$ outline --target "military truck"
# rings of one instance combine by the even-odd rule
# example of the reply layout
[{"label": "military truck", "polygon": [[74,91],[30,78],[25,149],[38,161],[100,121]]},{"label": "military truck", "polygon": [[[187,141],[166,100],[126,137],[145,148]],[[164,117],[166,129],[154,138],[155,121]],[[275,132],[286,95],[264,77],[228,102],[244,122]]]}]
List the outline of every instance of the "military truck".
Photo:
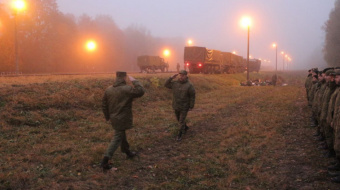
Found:
[{"label": "military truck", "polygon": [[244,72],[246,68],[243,63],[243,57],[241,56],[239,56],[229,52],[221,52],[222,59],[221,68],[222,68],[221,72],[230,74],[231,73],[239,73]]},{"label": "military truck", "polygon": [[[256,72],[258,73],[260,69],[261,65],[261,60],[257,59],[249,59],[249,72]],[[246,68],[247,66],[247,61],[248,60],[244,59],[244,64]]]},{"label": "military truck", "polygon": [[140,68],[140,72],[148,72],[146,73],[152,72],[156,72],[154,71],[159,70],[162,72],[168,71],[169,65],[169,64],[164,61],[164,59],[158,56],[154,56],[144,55],[142,56],[138,56],[137,59],[137,64],[139,67]]},{"label": "military truck", "polygon": [[195,46],[191,46],[189,47],[185,47],[184,50],[184,63],[186,68],[188,68],[190,73],[220,73],[221,71],[221,52],[217,50],[209,49],[202,47]]}]

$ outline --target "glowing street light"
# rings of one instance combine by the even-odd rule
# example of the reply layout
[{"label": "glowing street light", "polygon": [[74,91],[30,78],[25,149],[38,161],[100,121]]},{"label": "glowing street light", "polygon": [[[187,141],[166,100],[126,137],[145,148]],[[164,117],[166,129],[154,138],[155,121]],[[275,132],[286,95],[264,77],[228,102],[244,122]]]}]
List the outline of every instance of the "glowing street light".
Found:
[{"label": "glowing street light", "polygon": [[170,56],[170,50],[166,49],[163,51],[163,55],[166,57]]},{"label": "glowing street light", "polygon": [[189,47],[190,46],[194,43],[193,42],[190,38],[187,42]]},{"label": "glowing street light", "polygon": [[246,17],[245,17],[241,20],[241,24],[248,29],[248,33],[247,48],[247,81],[249,81],[249,38],[251,21],[250,18]]},{"label": "glowing street light", "polygon": [[96,42],[94,40],[90,40],[86,42],[86,46],[85,44],[87,50],[92,52],[92,51],[96,50],[97,46]]},{"label": "glowing street light", "polygon": [[26,9],[26,2],[22,0],[16,0],[12,2],[12,6],[14,10],[14,18],[15,22],[14,26],[15,38],[15,56],[16,74],[20,73],[19,72],[19,65],[18,48],[18,43],[17,20],[17,16],[18,12],[23,10]]},{"label": "glowing street light", "polygon": [[236,51],[233,51],[232,54],[236,55]]},{"label": "glowing street light", "polygon": [[277,71],[277,44],[275,42],[272,46],[276,49],[276,73]]}]

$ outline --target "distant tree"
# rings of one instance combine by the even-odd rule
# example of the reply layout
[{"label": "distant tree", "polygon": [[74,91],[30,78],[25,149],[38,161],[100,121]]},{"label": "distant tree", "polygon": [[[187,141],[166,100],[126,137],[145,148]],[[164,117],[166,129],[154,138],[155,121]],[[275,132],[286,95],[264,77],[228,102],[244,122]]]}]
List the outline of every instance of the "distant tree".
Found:
[{"label": "distant tree", "polygon": [[14,55],[14,23],[9,14],[6,10],[4,5],[0,3],[0,72],[15,72]]},{"label": "distant tree", "polygon": [[334,9],[332,10],[330,14],[329,19],[325,24],[324,28],[326,32],[325,44],[324,49],[324,58],[329,66],[333,67],[336,66],[340,66],[340,21],[340,0],[336,0]]},{"label": "distant tree", "polygon": [[156,38],[151,35],[150,31],[145,28],[146,27],[136,25],[132,25],[125,29],[124,34],[125,32],[126,53],[127,69],[134,70],[136,71],[140,69],[137,66],[137,57],[143,55],[150,55],[155,56],[160,55],[161,49],[162,40],[160,38]]}]

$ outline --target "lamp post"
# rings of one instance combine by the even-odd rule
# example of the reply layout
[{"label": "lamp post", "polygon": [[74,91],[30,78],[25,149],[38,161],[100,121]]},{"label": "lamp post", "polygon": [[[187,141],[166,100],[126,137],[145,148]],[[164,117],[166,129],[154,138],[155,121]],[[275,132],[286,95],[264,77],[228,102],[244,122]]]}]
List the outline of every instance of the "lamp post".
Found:
[{"label": "lamp post", "polygon": [[272,46],[276,49],[276,73],[277,71],[277,44],[275,42]]},{"label": "lamp post", "polygon": [[[288,54],[285,54],[285,59],[286,57],[287,61],[286,63],[288,68],[288,61],[287,57],[288,59]],[[284,66],[283,65],[283,67],[284,67]]]},{"label": "lamp post", "polygon": [[282,50],[281,52],[283,60],[282,58],[282,65],[284,69],[284,52]]},{"label": "lamp post", "polygon": [[15,41],[15,60],[16,70],[16,74],[19,74],[19,65],[18,48],[18,39],[17,22],[17,16],[18,12],[25,9],[26,5],[25,1],[21,0],[15,0],[14,2],[13,0],[14,15],[15,25],[14,23]]},{"label": "lamp post", "polygon": [[245,18],[242,19],[242,24],[245,28],[246,26],[248,31],[247,46],[247,81],[249,81],[249,44],[250,30],[250,26],[251,22],[250,18],[245,17]]}]

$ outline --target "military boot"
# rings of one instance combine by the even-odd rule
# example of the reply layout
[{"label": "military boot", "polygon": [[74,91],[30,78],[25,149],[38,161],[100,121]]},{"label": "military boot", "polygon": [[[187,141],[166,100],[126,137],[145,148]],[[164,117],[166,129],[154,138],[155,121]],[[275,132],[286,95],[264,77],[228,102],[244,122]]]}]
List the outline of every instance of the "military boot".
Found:
[{"label": "military boot", "polygon": [[101,166],[103,170],[103,172],[106,172],[112,168],[112,166],[109,162],[109,160],[110,158],[106,156],[105,155],[101,163]]},{"label": "military boot", "polygon": [[336,177],[331,178],[331,182],[338,183],[340,183],[340,176],[336,176]]},{"label": "military boot", "polygon": [[180,131],[178,135],[176,140],[179,141],[183,140],[182,139],[182,132]]},{"label": "military boot", "polygon": [[129,159],[133,159],[134,157],[138,157],[138,153],[129,151],[126,152],[127,157],[125,158]]},{"label": "military boot", "polygon": [[186,125],[185,124],[184,135],[189,129],[190,128]]},{"label": "military boot", "polygon": [[328,170],[332,171],[336,170],[340,170],[340,165],[339,160],[337,163],[328,167]]},{"label": "military boot", "polygon": [[328,171],[328,175],[332,177],[340,176],[340,171]]}]

